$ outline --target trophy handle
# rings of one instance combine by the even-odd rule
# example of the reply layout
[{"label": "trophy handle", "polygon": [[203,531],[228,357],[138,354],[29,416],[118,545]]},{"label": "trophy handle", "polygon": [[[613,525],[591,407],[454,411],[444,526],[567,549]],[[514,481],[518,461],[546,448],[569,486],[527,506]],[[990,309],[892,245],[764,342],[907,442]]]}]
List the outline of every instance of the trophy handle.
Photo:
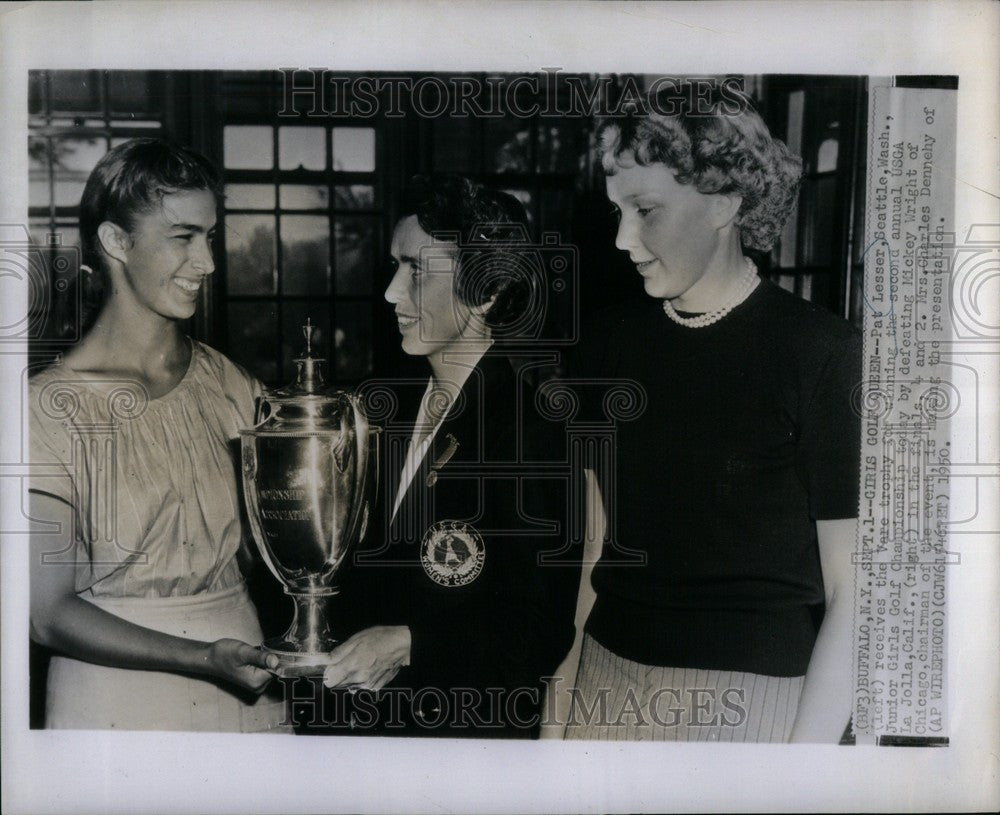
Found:
[{"label": "trophy handle", "polygon": [[354,420],[354,435],[356,459],[357,463],[355,477],[355,494],[357,498],[354,508],[354,512],[350,525],[350,533],[352,537],[357,533],[358,521],[366,511],[369,497],[367,493],[369,458],[371,439],[371,429],[366,415],[358,398],[352,394],[347,394],[347,398],[352,408]]},{"label": "trophy handle", "polygon": [[266,421],[272,415],[271,404],[263,394],[256,398],[254,424],[255,427]]}]

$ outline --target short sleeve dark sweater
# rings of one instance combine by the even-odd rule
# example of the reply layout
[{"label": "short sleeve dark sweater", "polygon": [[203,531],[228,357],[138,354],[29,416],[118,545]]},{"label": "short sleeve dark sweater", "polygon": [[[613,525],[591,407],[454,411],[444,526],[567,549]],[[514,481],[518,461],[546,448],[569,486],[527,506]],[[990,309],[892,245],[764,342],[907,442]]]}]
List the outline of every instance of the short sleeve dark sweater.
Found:
[{"label": "short sleeve dark sweater", "polygon": [[607,543],[592,576],[598,597],[585,629],[603,645],[621,656],[650,665],[750,672],[774,676],[799,676],[806,672],[825,598],[814,521],[857,516],[861,426],[850,396],[860,379],[861,335],[847,322],[763,280],[748,299],[715,325],[694,329],[677,325],[664,314],[660,301],[648,299],[608,315],[582,347],[576,375],[633,379],[645,390],[646,408],[637,419],[618,424],[614,483],[601,482],[615,543]]}]

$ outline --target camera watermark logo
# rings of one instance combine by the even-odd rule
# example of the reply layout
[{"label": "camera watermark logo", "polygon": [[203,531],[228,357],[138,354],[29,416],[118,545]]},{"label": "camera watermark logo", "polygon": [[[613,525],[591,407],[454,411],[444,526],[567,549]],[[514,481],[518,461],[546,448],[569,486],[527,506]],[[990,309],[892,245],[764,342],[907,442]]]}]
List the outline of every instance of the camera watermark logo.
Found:
[{"label": "camera watermark logo", "polygon": [[81,304],[80,286],[73,286],[79,274],[81,259],[79,247],[62,245],[62,236],[58,233],[47,234],[43,245],[37,244],[24,224],[0,224],[0,289],[4,293],[0,300],[0,342],[8,343],[29,341],[36,347],[47,345],[46,327],[50,325],[57,307],[61,309],[59,333],[63,333],[63,325],[71,327],[70,336],[60,336],[59,344],[79,339]]},{"label": "camera watermark logo", "polygon": [[[507,348],[532,350],[573,345],[579,338],[579,260],[577,246],[563,242],[559,233],[546,233],[538,243],[532,242],[522,224],[479,224],[473,227],[470,240],[464,242],[457,233],[437,232],[419,254],[420,273],[413,284],[415,314],[405,314],[399,325],[404,332],[414,331],[421,343],[440,342],[445,331],[449,346],[475,345],[482,340],[478,334],[459,335],[469,321],[469,308],[480,310],[494,340],[502,340]],[[570,319],[558,337],[545,336],[548,318],[555,297],[563,298]],[[449,314],[440,305],[441,293],[455,291]]]},{"label": "camera watermark logo", "polygon": [[956,243],[950,235],[943,235],[938,247],[952,250],[951,283],[951,307],[955,336],[961,340],[1000,340],[1000,278],[1000,224],[974,224],[969,227],[964,243]]}]

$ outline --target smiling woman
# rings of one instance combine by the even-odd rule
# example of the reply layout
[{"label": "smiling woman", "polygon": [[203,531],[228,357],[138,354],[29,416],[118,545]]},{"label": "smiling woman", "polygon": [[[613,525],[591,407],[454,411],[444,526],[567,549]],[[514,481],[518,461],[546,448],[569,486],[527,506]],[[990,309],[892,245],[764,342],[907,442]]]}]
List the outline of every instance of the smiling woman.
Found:
[{"label": "smiling woman", "polygon": [[[749,98],[740,94],[734,111],[725,98],[685,94],[674,115],[634,112],[605,121],[598,136],[609,198],[620,214],[616,245],[627,253],[652,300],[605,314],[579,352],[579,377],[640,382],[648,407],[641,417],[618,428],[612,462],[627,485],[615,497],[617,546],[607,546],[592,573],[596,598],[586,624],[568,738],[727,741],[838,741],[850,714],[850,563],[858,501],[859,419],[851,404],[851,392],[860,378],[860,340],[849,324],[761,279],[746,250],[767,250],[774,243],[794,201],[802,164],[768,131]],[[599,700],[611,715],[586,718]],[[621,568],[640,552],[643,568]],[[601,488],[610,495],[613,482],[605,476]],[[637,712],[634,723],[622,712],[626,707]]]},{"label": "smiling woman", "polygon": [[203,280],[214,271],[211,243],[214,236],[216,203],[213,194],[206,189],[175,192],[163,195],[159,207],[138,219],[131,232],[109,221],[104,221],[98,229],[98,238],[107,255],[119,261],[124,274],[119,296],[133,301],[133,306],[147,308],[166,320],[186,319],[193,315]]},{"label": "smiling woman", "polygon": [[46,705],[47,727],[188,730],[268,730],[279,726],[284,706],[258,696],[270,680],[268,661],[256,647],[262,634],[236,558],[244,543],[230,441],[251,422],[259,384],[221,354],[184,336],[179,323],[193,314],[204,279],[214,271],[211,242],[216,220],[218,176],[202,156],[155,139],[134,139],[113,149],[94,167],[81,200],[80,230],[88,274],[106,283],[96,322],[76,347],[30,381],[31,464],[49,466],[29,484],[32,518],[52,522],[57,532],[32,536],[31,635],[56,652],[50,666]]},{"label": "smiling woman", "polygon": [[[539,734],[543,682],[563,659],[573,639],[573,612],[579,567],[556,562],[551,553],[564,550],[558,517],[567,500],[555,494],[553,480],[537,476],[547,460],[557,461],[566,442],[559,424],[544,420],[535,407],[534,390],[513,364],[503,343],[526,313],[539,305],[523,206],[513,197],[454,175],[415,179],[395,230],[390,248],[395,270],[384,297],[394,307],[404,352],[428,359],[429,381],[393,383],[401,420],[385,434],[403,433],[410,439],[405,455],[382,469],[384,502],[372,514],[373,527],[356,556],[355,570],[341,598],[342,622],[353,634],[335,650],[324,677],[339,701],[323,707],[334,715],[322,723],[326,732],[524,738]],[[303,725],[323,730],[311,717]]]}]

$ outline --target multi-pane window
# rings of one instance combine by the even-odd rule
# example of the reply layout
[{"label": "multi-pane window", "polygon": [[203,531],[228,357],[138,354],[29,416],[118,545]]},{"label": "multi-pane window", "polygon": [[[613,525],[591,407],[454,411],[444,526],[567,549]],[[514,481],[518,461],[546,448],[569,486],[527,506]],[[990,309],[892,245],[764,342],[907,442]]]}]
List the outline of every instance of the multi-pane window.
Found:
[{"label": "multi-pane window", "polygon": [[55,71],[32,71],[29,75],[29,231],[47,267],[50,296],[44,301],[50,306],[42,335],[48,340],[73,340],[79,336],[78,289],[74,284],[79,276],[79,239],[78,222],[79,202],[90,171],[110,148],[130,138],[143,135],[162,135],[164,123],[164,75],[153,72]]},{"label": "multi-pane window", "polygon": [[377,130],[372,127],[327,125],[235,124],[223,127],[223,160],[226,177],[224,235],[226,266],[223,317],[229,354],[270,384],[283,383],[295,375],[293,360],[303,348],[301,326],[311,319],[316,349],[329,360],[330,377],[338,383],[355,382],[372,373],[372,313],[375,303],[374,278],[383,243],[382,214],[377,155]]},{"label": "multi-pane window", "polygon": [[825,77],[821,80],[799,77],[767,78],[766,86],[773,131],[785,140],[790,150],[803,159],[803,175],[798,204],[787,221],[779,244],[771,256],[772,271],[781,285],[807,299],[857,320],[862,276],[859,226],[863,207],[863,176],[860,172],[858,144],[863,142],[863,80],[852,77]]},{"label": "multi-pane window", "polygon": [[[530,225],[534,231],[568,233],[573,205],[573,194],[588,166],[592,123],[588,117],[543,115],[539,112],[548,107],[570,109],[569,99],[550,103],[529,84],[517,90],[516,99],[503,98],[503,102],[525,111],[534,111],[533,115],[496,118],[469,116],[441,116],[433,119],[430,137],[430,165],[436,171],[466,174],[490,186],[507,191],[519,199],[526,208]],[[500,102],[490,94],[499,94],[502,85],[490,85],[485,75],[468,75],[467,79],[478,82],[483,89],[478,102],[483,109],[496,109]]]}]

